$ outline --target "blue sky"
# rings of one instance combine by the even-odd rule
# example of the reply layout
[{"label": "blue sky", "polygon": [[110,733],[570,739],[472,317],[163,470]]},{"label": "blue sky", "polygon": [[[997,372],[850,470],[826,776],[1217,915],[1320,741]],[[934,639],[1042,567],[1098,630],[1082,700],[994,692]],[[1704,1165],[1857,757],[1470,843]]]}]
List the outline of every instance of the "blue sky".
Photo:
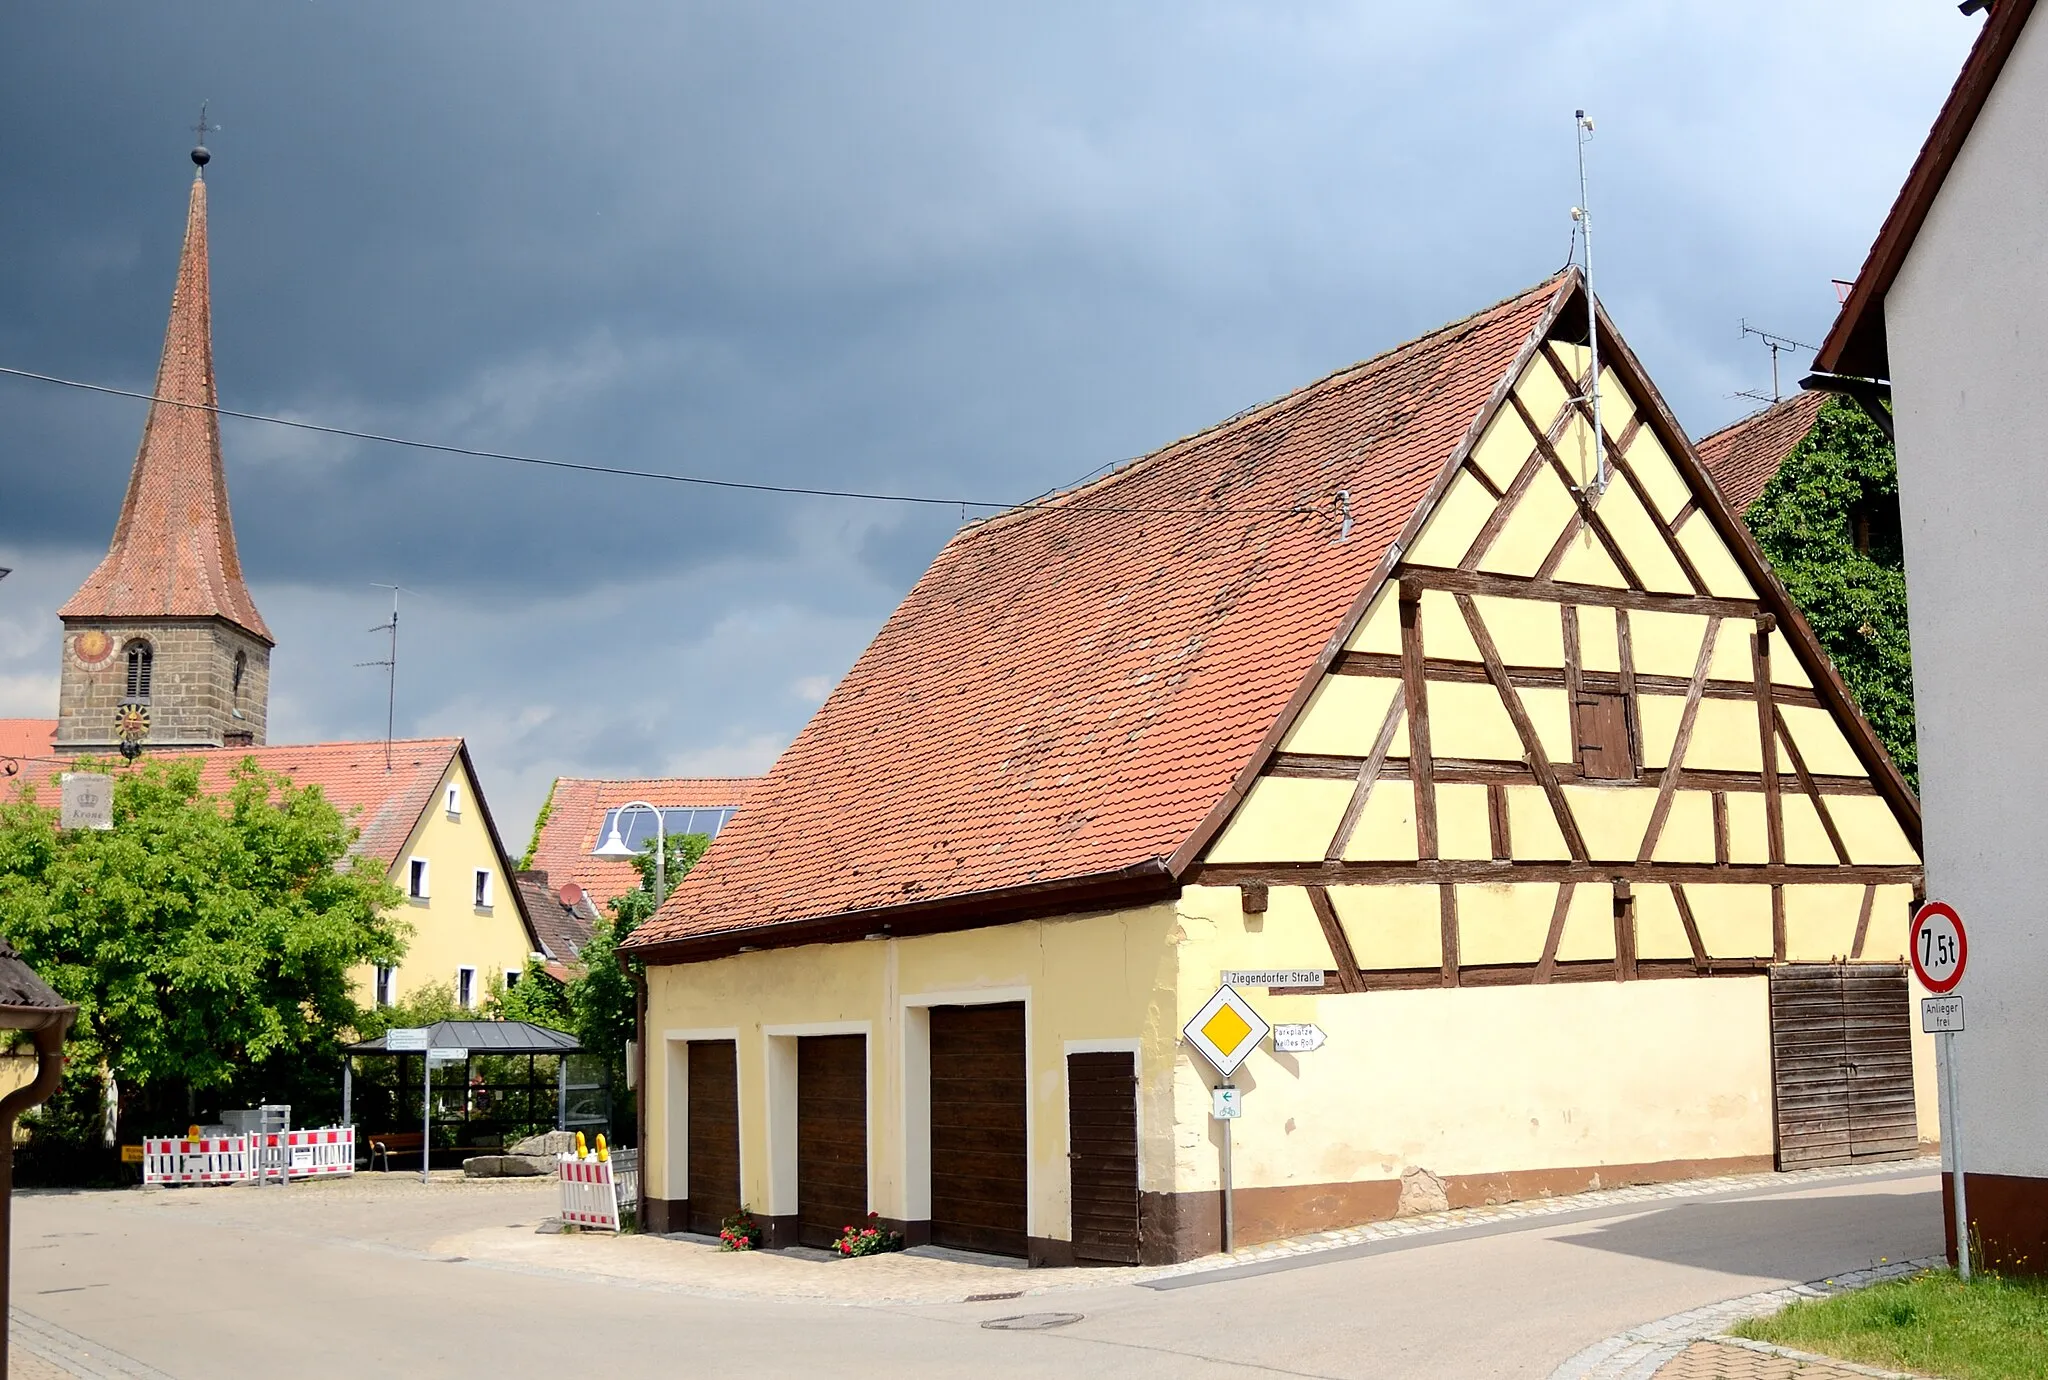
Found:
[{"label": "blue sky", "polygon": [[[1768,355],[1738,337],[1741,319],[1817,342],[1835,312],[1830,278],[1852,277],[1979,24],[1943,0],[1477,3],[822,3],[233,0],[178,6],[87,0],[0,16],[0,143],[13,187],[0,208],[0,364],[146,389],[171,293],[198,102],[210,100],[215,359],[227,407],[606,464],[797,484],[1021,499],[1133,456],[1513,292],[1563,263],[1576,191],[1571,111],[1590,109],[1600,295],[1687,425],[1699,434],[1755,406],[1735,393],[1768,385]],[[401,733],[466,735],[515,849],[554,774],[717,773],[765,769],[955,526],[959,512],[733,494],[501,466],[229,422],[226,461],[246,569],[275,635],[272,740],[377,736],[385,713],[377,637],[390,581],[407,585],[398,714]],[[0,379],[0,680],[0,716],[54,712],[59,605],[104,550],[140,430],[143,405]]]}]

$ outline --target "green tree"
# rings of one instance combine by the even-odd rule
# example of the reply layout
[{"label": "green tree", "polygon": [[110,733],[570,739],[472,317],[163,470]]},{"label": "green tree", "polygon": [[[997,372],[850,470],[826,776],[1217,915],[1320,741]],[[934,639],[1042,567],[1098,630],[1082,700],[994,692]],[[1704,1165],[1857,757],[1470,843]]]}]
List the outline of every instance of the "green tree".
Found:
[{"label": "green tree", "polygon": [[[338,1069],[340,1045],[359,1020],[349,975],[360,964],[397,962],[410,929],[394,917],[400,898],[374,861],[348,855],[356,833],[317,788],[301,788],[244,760],[223,797],[202,794],[199,764],[187,759],[114,768],[113,829],[64,831],[31,790],[0,808],[0,931],[56,990],[81,1008],[69,1049],[72,1084],[96,1083],[186,1114],[194,1093],[245,1090],[283,1067]],[[100,1089],[71,1087],[73,1106]]]},{"label": "green tree", "polygon": [[1893,759],[1917,790],[1917,753],[1905,577],[1894,450],[1881,431],[1855,404],[1835,398],[1823,406],[1815,423],[1745,515],[1747,523]]},{"label": "green tree", "polygon": [[492,978],[484,1010],[487,1017],[523,1022],[555,1030],[571,1030],[574,1024],[567,985],[550,974],[540,961],[530,958],[516,983],[507,988],[500,978]]}]

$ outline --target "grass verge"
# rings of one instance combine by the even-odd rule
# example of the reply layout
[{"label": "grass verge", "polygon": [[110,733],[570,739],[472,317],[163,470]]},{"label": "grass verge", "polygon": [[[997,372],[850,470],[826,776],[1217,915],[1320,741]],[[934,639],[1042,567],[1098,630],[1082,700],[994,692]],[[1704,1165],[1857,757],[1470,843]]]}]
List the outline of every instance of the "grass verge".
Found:
[{"label": "grass verge", "polygon": [[1820,1300],[1796,1302],[1774,1316],[1745,1323],[1733,1329],[1736,1335],[1888,1369],[1917,1371],[1954,1380],[2037,1380],[2048,1375],[2048,1279],[1979,1275],[1965,1286],[1952,1271],[1932,1271]]}]

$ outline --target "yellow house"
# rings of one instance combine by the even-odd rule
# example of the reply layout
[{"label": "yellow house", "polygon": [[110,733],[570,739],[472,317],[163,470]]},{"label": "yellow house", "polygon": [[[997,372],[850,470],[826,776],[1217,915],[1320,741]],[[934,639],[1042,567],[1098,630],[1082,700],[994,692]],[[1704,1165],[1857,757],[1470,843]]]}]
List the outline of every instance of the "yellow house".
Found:
[{"label": "yellow house", "polygon": [[[1928,1054],[1910,1025],[1903,936],[1920,877],[1918,806],[1632,354],[1602,316],[1595,392],[1583,282],[1574,272],[1162,450],[1086,487],[961,531],[690,876],[628,945],[649,964],[641,1032],[645,1221],[701,1231],[744,1203],[782,1240],[816,1241],[871,1209],[916,1240],[1057,1261],[1175,1261],[1218,1248],[1231,1167],[1236,1244],[1440,1207],[1719,1172],[1909,1155],[1933,1132]],[[1324,1038],[1258,1045],[1226,1081],[1181,1033],[1227,978],[1265,1021],[1315,1027]],[[1216,1087],[1237,1089],[1239,1119],[1212,1116]],[[1226,1020],[1206,1026],[1225,1046],[1252,1038]]]}]

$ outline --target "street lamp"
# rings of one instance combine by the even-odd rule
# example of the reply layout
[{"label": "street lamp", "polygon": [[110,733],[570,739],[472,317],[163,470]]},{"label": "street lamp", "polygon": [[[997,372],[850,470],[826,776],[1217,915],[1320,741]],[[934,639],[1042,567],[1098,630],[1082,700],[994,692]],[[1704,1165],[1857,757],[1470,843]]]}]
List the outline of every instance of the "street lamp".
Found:
[{"label": "street lamp", "polygon": [[666,893],[665,815],[662,810],[644,801],[632,801],[615,808],[609,837],[594,851],[593,856],[612,860],[631,861],[639,851],[627,844],[623,836],[622,823],[628,811],[639,809],[648,811],[654,815],[657,828],[654,895],[656,908],[660,908]]}]

